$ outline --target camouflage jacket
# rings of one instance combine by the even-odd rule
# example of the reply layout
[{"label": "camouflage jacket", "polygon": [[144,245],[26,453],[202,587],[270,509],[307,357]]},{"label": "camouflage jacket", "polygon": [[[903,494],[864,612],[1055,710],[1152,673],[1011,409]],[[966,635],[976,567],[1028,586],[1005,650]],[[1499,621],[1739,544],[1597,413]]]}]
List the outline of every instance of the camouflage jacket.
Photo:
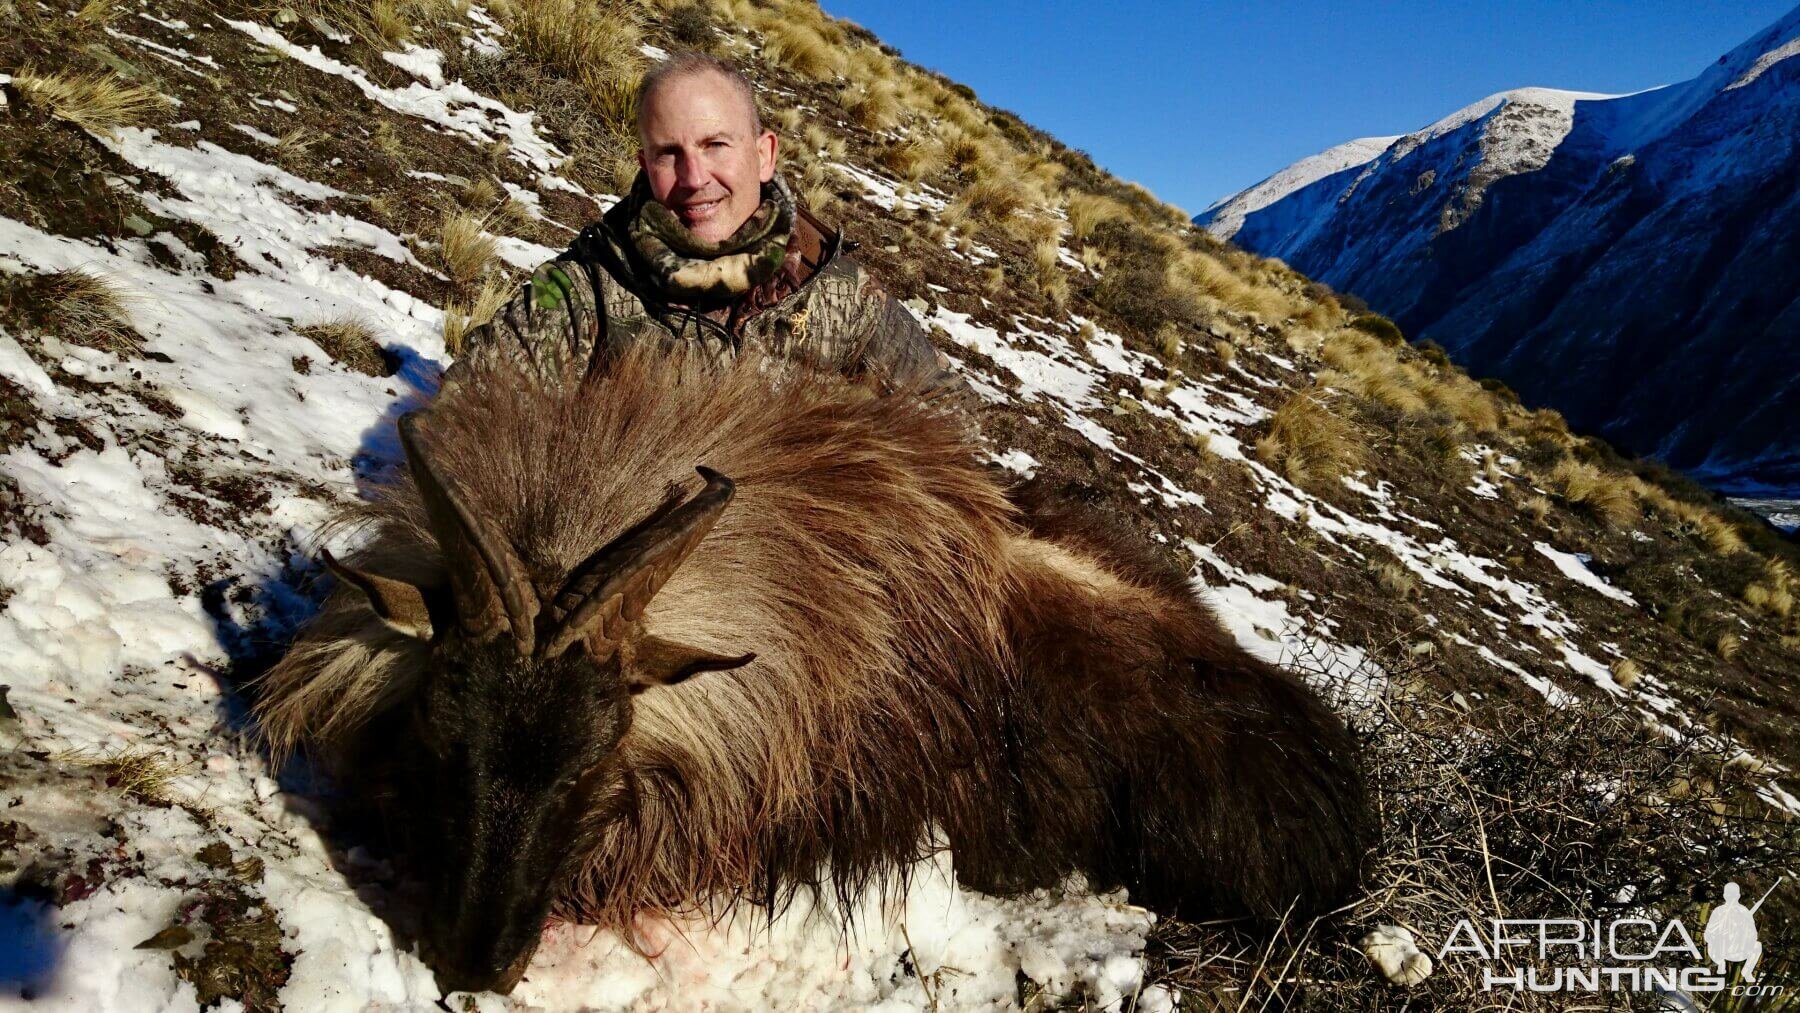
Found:
[{"label": "camouflage jacket", "polygon": [[635,279],[604,219],[586,228],[563,255],[541,266],[490,322],[469,331],[461,359],[444,374],[447,388],[459,382],[472,362],[489,355],[510,356],[546,378],[592,373],[633,342],[651,338],[664,344],[689,341],[723,357],[748,348],[804,359],[851,376],[870,376],[886,391],[907,390],[927,398],[968,390],[913,318],[848,252],[849,245],[837,230],[829,232],[803,208],[797,213],[782,270],[729,305],[703,312],[667,303]]}]

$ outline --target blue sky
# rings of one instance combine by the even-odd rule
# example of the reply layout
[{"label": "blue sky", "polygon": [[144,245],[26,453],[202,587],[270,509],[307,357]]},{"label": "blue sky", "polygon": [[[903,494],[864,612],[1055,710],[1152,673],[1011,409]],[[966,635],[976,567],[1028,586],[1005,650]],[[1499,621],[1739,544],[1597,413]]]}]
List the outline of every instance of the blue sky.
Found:
[{"label": "blue sky", "polygon": [[916,63],[939,70],[1094,158],[1120,177],[1136,180],[1192,214],[1300,158],[1353,137],[1406,133],[1493,92],[1528,85],[1616,94],[1685,80],[1792,9],[1795,0],[1536,0],[1370,3],[1347,0],[1225,3],[1131,0],[1084,3],[962,0],[820,0],[826,12],[863,24]]}]

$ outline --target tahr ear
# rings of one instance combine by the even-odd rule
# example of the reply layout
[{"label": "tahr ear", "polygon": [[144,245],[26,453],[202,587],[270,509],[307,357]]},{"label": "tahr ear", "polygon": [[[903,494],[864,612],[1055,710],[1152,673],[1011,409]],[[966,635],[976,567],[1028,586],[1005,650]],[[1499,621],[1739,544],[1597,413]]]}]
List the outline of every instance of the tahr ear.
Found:
[{"label": "tahr ear", "polygon": [[416,585],[353,568],[336,559],[329,551],[321,550],[321,561],[337,579],[362,592],[374,612],[388,627],[408,636],[423,640],[432,639],[433,627],[424,593]]},{"label": "tahr ear", "polygon": [[732,657],[646,635],[637,642],[635,656],[626,673],[630,691],[635,694],[657,686],[675,685],[701,672],[730,670],[744,666],[756,658],[754,652]]}]

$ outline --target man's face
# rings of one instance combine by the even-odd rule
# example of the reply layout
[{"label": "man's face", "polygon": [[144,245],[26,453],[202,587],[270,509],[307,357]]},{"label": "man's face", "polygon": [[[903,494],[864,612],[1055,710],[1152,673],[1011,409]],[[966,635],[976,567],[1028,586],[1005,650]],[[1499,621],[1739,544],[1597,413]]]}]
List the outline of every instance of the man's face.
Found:
[{"label": "man's face", "polygon": [[640,126],[642,146],[638,156],[656,200],[671,210],[697,239],[715,243],[730,237],[760,206],[760,184],[774,177],[777,140],[772,131],[755,132],[752,112],[744,98],[719,73],[699,72],[662,83],[646,104]]}]

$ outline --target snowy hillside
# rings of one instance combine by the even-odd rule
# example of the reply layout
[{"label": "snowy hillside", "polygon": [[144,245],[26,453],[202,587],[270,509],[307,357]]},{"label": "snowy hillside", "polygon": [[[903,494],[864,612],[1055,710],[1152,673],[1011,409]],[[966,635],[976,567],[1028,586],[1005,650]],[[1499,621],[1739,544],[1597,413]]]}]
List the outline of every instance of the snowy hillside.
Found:
[{"label": "snowy hillside", "polygon": [[[1528,87],[1491,96],[1397,142],[1319,176],[1313,166],[1347,145],[1303,161],[1195,218],[1209,231],[1366,299],[1416,338],[1434,339],[1473,371],[1499,376],[1532,402],[1556,406],[1576,424],[1745,492],[1800,488],[1800,446],[1790,421],[1800,408],[1791,379],[1799,365],[1794,182],[1800,152],[1792,125],[1800,115],[1800,11],[1795,11],[1686,82],[1631,95],[1611,97]],[[1297,187],[1279,182],[1296,174],[1311,181]]]},{"label": "snowy hillside", "polygon": [[[570,51],[545,42],[569,11],[555,0],[382,5],[57,1],[37,9],[0,6],[1,139],[16,157],[0,165],[0,823],[0,1002],[35,1009],[873,1009],[1234,1007],[1309,989],[1324,1002],[1372,1009],[1393,995],[1352,945],[1374,923],[1408,923],[1434,938],[1493,900],[1525,913],[1577,898],[1624,896],[1675,911],[1721,870],[1763,886],[1800,851],[1794,820],[1800,722],[1786,702],[1800,663],[1797,562],[1748,520],[1377,331],[1304,276],[1207,242],[1146,193],[805,5],[596,6],[610,32]],[[335,792],[301,760],[273,769],[246,715],[253,683],[329,590],[316,560],[322,521],[385,482],[398,459],[394,419],[430,397],[470,318],[608,205],[621,184],[616,105],[569,80],[600,67],[623,78],[677,45],[711,47],[745,61],[794,153],[786,167],[813,206],[844,228],[978,391],[991,461],[1105,513],[1176,559],[1242,646],[1303,672],[1363,730],[1390,838],[1349,910],[1313,925],[1218,925],[1156,917],[1123,895],[1068,889],[1001,899],[955,886],[950,853],[924,863],[903,899],[861,898],[851,930],[802,901],[766,925],[748,908],[640,921],[633,939],[555,924],[513,996],[444,997],[412,945],[417,889],[375,842],[336,822]],[[1479,971],[1452,960],[1424,990],[1455,1009]],[[1581,858],[1603,834],[1627,858]]]}]

